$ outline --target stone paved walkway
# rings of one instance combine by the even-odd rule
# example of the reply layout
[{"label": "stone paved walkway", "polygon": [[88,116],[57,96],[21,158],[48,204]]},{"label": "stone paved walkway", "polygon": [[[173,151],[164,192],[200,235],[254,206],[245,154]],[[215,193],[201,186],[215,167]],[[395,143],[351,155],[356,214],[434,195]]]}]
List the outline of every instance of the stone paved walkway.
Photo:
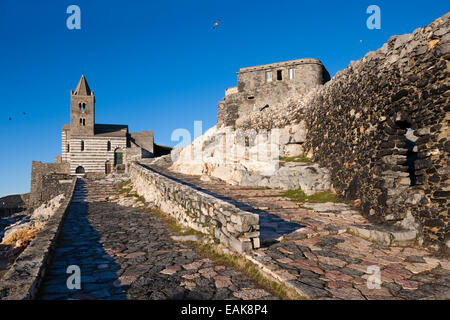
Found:
[{"label": "stone paved walkway", "polygon": [[[282,190],[261,190],[228,185],[218,181],[203,181],[198,177],[185,175],[169,171],[165,168],[152,166],[152,168],[166,175],[187,183],[239,206],[243,209],[260,214],[262,248],[247,257],[267,272],[310,298],[321,299],[450,299],[450,263],[448,259],[434,257],[429,251],[415,247],[394,247],[382,246],[353,235],[347,232],[351,226],[366,226],[370,224],[358,211],[343,204],[307,204],[312,210],[302,209],[299,204],[281,196]],[[377,267],[381,276],[381,285],[379,289],[368,289],[368,280],[373,280]],[[377,281],[369,281],[376,287]]]},{"label": "stone paved walkway", "polygon": [[[93,181],[83,180],[77,186],[74,199],[63,228],[51,265],[40,289],[39,298],[44,299],[244,299],[277,299],[265,290],[259,288],[244,275],[228,267],[216,265],[210,260],[199,255],[188,245],[172,241],[169,236],[174,235],[154,212],[123,207],[115,203],[105,201],[110,196],[117,196],[117,190],[110,185]],[[69,265],[78,265],[81,270],[81,290],[69,290],[65,284],[69,276],[66,272]]]}]

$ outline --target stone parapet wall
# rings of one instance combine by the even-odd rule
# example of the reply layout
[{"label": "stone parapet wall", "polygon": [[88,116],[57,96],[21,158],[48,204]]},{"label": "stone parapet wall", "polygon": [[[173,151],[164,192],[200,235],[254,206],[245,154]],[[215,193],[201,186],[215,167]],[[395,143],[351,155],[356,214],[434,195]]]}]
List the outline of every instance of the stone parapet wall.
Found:
[{"label": "stone parapet wall", "polygon": [[146,201],[152,203],[155,207],[172,216],[181,224],[207,235],[231,249],[241,252],[248,252],[259,247],[259,216],[242,210],[231,204],[187,185],[165,176],[148,167],[132,162],[129,166],[129,175],[138,194],[144,197]]},{"label": "stone parapet wall", "polygon": [[71,203],[76,183],[75,178],[70,185],[70,190],[69,194],[58,209],[46,223],[42,230],[38,233],[29,246],[22,252],[8,271],[2,278],[0,282],[0,300],[29,300],[35,298],[40,284],[44,276],[51,259],[64,219]]}]

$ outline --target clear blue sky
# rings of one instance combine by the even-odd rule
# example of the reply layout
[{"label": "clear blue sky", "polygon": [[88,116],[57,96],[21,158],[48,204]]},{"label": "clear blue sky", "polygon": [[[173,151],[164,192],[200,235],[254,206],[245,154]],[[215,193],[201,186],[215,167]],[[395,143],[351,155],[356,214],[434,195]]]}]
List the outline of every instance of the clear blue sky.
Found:
[{"label": "clear blue sky", "polygon": [[[183,127],[193,132],[193,121],[203,120],[203,131],[216,123],[217,102],[223,98],[225,89],[236,85],[236,73],[239,68],[299,58],[316,58],[322,60],[331,75],[346,67],[350,61],[360,59],[369,51],[376,50],[392,35],[408,33],[431,22],[449,11],[449,2],[444,0],[346,1],[259,0],[195,1],[105,1],[95,0],[47,1],[0,0],[0,94],[1,98],[0,121],[0,195],[29,192],[31,160],[51,162],[60,154],[61,126],[69,121],[70,90],[74,89],[82,73],[86,75],[89,85],[96,95],[96,122],[128,124],[131,131],[154,130],[156,143],[173,146],[178,142],[170,141],[172,130]],[[77,4],[81,9],[81,30],[68,30],[66,26],[67,6]],[[381,8],[381,30],[368,30],[366,8],[374,3]],[[223,23],[213,31],[212,26],[219,17]]]}]

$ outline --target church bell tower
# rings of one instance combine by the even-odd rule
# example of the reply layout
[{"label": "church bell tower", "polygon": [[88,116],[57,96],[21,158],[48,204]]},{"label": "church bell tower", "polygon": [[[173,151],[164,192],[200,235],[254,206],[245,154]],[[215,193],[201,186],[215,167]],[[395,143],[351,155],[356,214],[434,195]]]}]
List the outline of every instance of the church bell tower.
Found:
[{"label": "church bell tower", "polygon": [[71,133],[72,136],[94,136],[95,116],[95,98],[94,94],[90,89],[87,82],[83,74],[79,81],[75,91],[71,91],[71,117],[70,121]]}]

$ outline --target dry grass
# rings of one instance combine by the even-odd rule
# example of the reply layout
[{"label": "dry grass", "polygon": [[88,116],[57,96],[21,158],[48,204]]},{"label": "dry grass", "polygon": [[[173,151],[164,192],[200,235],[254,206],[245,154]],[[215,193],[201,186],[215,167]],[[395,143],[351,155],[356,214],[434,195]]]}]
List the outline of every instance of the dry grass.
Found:
[{"label": "dry grass", "polygon": [[37,225],[39,226],[31,227],[27,227],[20,229],[16,230],[4,238],[3,239],[1,243],[3,245],[9,245],[15,247],[26,247],[33,240],[40,230],[41,229],[41,225]]},{"label": "dry grass", "polygon": [[[260,287],[267,290],[273,295],[277,296],[283,299],[292,300],[301,300],[306,299],[301,296],[294,290],[272,279],[261,273],[257,266],[240,255],[224,253],[219,246],[214,244],[192,243],[187,243],[190,245],[201,255],[210,259],[219,265],[222,265],[230,267],[244,274],[254,281]],[[146,210],[154,212],[168,227],[173,232],[182,235],[195,234],[205,236],[205,235],[189,228],[184,227],[179,224],[176,219],[156,208],[147,208]]]},{"label": "dry grass", "polygon": [[236,254],[227,254],[222,251],[219,246],[212,244],[205,244],[203,245],[197,245],[196,248],[200,254],[209,258],[218,264],[228,266],[242,273],[250,278],[262,288],[268,290],[271,294],[287,300],[305,300],[306,298],[300,295],[294,290],[270,278],[263,274],[255,264]]}]

